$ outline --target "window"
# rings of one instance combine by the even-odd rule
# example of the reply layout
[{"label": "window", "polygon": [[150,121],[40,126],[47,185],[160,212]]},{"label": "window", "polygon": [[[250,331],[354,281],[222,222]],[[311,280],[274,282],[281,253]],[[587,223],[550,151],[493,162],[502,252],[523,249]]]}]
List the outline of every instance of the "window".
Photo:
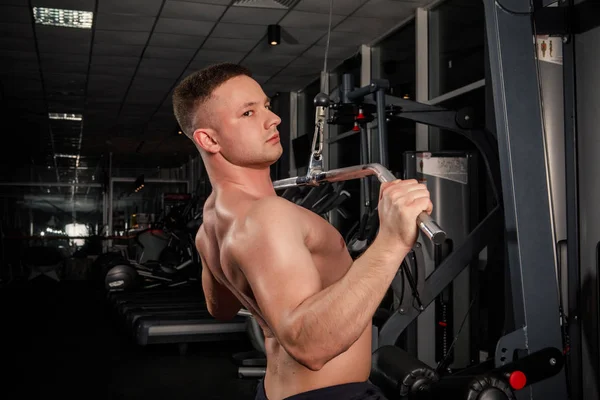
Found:
[{"label": "window", "polygon": [[479,0],[449,0],[429,12],[429,86],[430,98],[434,98],[484,78],[484,63],[485,19],[483,2]]},{"label": "window", "polygon": [[39,186],[14,184],[14,186],[7,185],[0,188],[0,200],[2,204],[2,227],[5,241],[6,259],[14,261],[22,256],[21,252],[29,246],[42,246],[58,248],[65,254],[70,256],[75,250],[87,244],[87,240],[82,238],[73,240],[68,235],[82,237],[101,234],[103,220],[103,195],[101,185],[95,186],[84,185],[78,186],[66,183],[62,186],[50,183],[47,187],[40,181]]}]

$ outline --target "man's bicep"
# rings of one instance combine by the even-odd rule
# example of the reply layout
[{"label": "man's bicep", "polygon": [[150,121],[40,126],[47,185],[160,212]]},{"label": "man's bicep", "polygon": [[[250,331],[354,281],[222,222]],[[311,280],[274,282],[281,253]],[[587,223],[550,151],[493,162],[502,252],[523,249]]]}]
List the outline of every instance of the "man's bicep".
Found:
[{"label": "man's bicep", "polygon": [[252,245],[248,246],[246,253],[237,255],[238,260],[251,288],[262,315],[275,335],[285,334],[285,330],[292,324],[294,310],[307,299],[321,290],[321,279],[312,259],[311,253],[306,246],[301,232],[292,224],[279,224],[275,222],[269,222],[261,230],[262,236],[254,236]]}]

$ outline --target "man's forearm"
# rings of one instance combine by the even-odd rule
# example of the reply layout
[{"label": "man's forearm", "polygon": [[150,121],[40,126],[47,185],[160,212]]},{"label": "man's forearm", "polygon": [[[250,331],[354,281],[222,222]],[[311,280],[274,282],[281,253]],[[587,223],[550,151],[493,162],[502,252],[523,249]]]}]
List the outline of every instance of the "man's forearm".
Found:
[{"label": "man's forearm", "polygon": [[305,351],[316,369],[348,349],[364,332],[391,283],[402,261],[410,249],[400,248],[393,249],[383,240],[378,238],[362,256],[354,262],[347,274],[339,281],[304,301],[294,312],[294,320],[297,324],[294,339],[296,350],[301,353]]}]

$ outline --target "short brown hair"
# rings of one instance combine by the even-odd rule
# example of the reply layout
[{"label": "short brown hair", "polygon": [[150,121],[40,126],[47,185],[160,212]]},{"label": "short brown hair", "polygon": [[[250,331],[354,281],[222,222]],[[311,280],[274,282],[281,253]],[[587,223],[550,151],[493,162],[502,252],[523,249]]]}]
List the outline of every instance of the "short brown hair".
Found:
[{"label": "short brown hair", "polygon": [[199,107],[209,99],[215,89],[230,79],[241,75],[252,76],[250,70],[240,65],[231,63],[222,63],[212,65],[189,75],[175,88],[173,96],[173,103],[174,113],[179,125],[186,135],[191,137],[196,127],[194,126],[194,117],[197,112]]}]

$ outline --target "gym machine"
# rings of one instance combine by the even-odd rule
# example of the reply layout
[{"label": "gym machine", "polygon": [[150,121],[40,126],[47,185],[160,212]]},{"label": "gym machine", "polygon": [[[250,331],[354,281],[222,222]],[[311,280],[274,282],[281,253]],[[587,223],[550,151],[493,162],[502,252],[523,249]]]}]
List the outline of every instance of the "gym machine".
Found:
[{"label": "gym machine", "polygon": [[[308,175],[274,182],[276,190],[299,185],[312,185],[374,175],[382,182],[396,178],[386,169],[386,144],[385,117],[399,117],[457,132],[473,142],[482,156],[497,204],[470,234],[462,245],[452,251],[418,289],[420,306],[400,306],[382,327],[374,353],[371,380],[382,388],[390,398],[431,398],[442,393],[444,398],[482,399],[568,398],[565,363],[566,339],[558,294],[555,246],[550,203],[543,126],[533,35],[535,25],[548,29],[549,21],[572,21],[565,18],[578,14],[542,8],[549,1],[506,0],[502,1],[484,0],[496,129],[495,134],[473,130],[469,123],[468,112],[456,112],[403,99],[393,99],[394,106],[386,107],[385,81],[372,81],[370,85],[344,94],[351,101],[375,93],[381,163],[324,171],[319,157],[323,138],[316,149],[318,133],[322,131],[329,99],[321,93],[316,98],[316,129]],[[510,283],[514,329],[499,339],[493,358],[455,374],[445,375],[440,370],[431,368],[396,346],[397,339],[417,317],[485,247],[499,241],[504,243]],[[432,246],[440,246],[445,238],[444,232],[431,220],[428,229],[421,219],[420,228]],[[571,388],[572,397],[577,399],[582,387],[576,381]],[[570,379],[579,368],[576,360],[569,371]],[[572,108],[574,99],[570,97],[566,101]]]},{"label": "gym machine", "polygon": [[[194,238],[201,221],[201,215],[196,212],[198,205],[198,199],[188,194],[163,194],[163,202],[164,216],[154,226],[132,231],[133,237],[130,245],[120,245],[121,251],[104,253],[95,264],[107,290],[124,290],[128,291],[153,288],[163,286],[174,287],[188,284],[196,281],[199,274],[201,261],[195,247]],[[128,255],[134,254],[133,259]],[[118,259],[117,265],[113,262]]]},{"label": "gym machine", "polygon": [[[545,347],[565,348],[566,369],[552,378],[533,386],[529,393],[532,398],[547,398],[597,399],[599,394],[598,371],[598,291],[585,289],[583,273],[598,280],[597,229],[583,229],[586,220],[592,228],[597,212],[584,214],[584,203],[595,195],[586,196],[585,192],[597,192],[597,169],[588,167],[597,163],[597,141],[594,137],[597,124],[597,94],[598,48],[596,44],[600,33],[600,4],[597,0],[567,1],[484,0],[490,67],[490,77],[495,109],[496,133],[501,154],[508,261],[510,267],[516,331],[508,340],[531,354]],[[564,143],[564,165],[558,167],[565,171],[566,225],[566,264],[568,309],[564,309],[558,296],[556,272],[558,258],[548,184],[550,180],[546,157],[547,106],[557,101],[557,96],[564,104],[553,111],[563,115],[564,133],[559,139]],[[562,47],[561,70],[562,86],[552,95],[540,87],[546,68],[542,68],[544,53],[543,44],[534,45],[538,35],[549,35],[557,40]],[[579,156],[589,148],[593,148],[586,164]],[[584,291],[592,305],[587,309],[583,305]],[[579,188],[581,178],[589,174],[594,176],[590,179]],[[586,207],[588,211],[597,209],[597,199]],[[584,328],[587,323],[588,340],[586,346]],[[576,58],[575,46],[580,46],[582,50]],[[578,125],[583,123],[587,128],[578,132]],[[579,113],[585,109],[585,119],[580,119]]]},{"label": "gym machine", "polygon": [[[433,198],[443,198],[444,202],[434,206],[434,215],[445,220],[450,225],[448,239],[439,246],[432,246],[428,240],[421,240],[405,260],[406,264],[394,279],[392,286],[395,296],[395,307],[402,315],[415,305],[421,313],[425,307],[420,298],[421,282],[426,275],[425,263],[439,269],[441,263],[454,246],[462,244],[478,220],[475,205],[478,201],[476,190],[476,177],[477,160],[476,153],[454,153],[405,152],[403,179],[427,177],[427,185]],[[367,87],[355,89],[352,74],[344,74],[339,92],[339,102],[332,103],[328,123],[349,126],[354,125],[353,131],[360,132],[362,160],[368,160],[366,124],[375,120],[376,116],[384,115],[383,122],[377,117],[379,142],[387,142],[387,122],[402,118],[411,119],[429,125],[456,132],[470,139],[484,155],[489,181],[498,182],[497,156],[494,152],[495,142],[488,140],[488,132],[474,129],[473,111],[469,108],[453,111],[417,103],[384,94],[390,83],[384,80],[373,80]],[[462,259],[456,266],[461,270],[446,268],[451,274],[450,285],[445,288],[441,296],[436,296],[435,320],[423,320],[419,329],[413,324],[406,328],[401,339],[385,328],[386,340],[397,345],[399,340],[403,341],[403,347],[411,349],[410,353],[432,364],[437,362],[452,363],[453,368],[463,368],[473,360],[479,358],[479,353],[471,343],[468,323],[472,317],[470,311],[475,303],[469,298],[470,286],[474,268],[467,268]],[[370,207],[371,194],[368,188],[368,181],[362,180],[366,213],[362,216],[358,230],[347,242],[352,256],[360,254],[374,239],[378,225],[377,207]],[[387,149],[379,147],[379,158],[387,165]],[[460,327],[460,336],[451,344],[454,331]],[[492,189],[497,205],[499,187]],[[375,103],[366,97],[371,93],[375,93]],[[475,256],[470,264],[474,266],[479,262]],[[454,207],[449,213],[447,207]],[[397,315],[387,325],[395,321]],[[455,294],[451,290],[456,286]]]}]

